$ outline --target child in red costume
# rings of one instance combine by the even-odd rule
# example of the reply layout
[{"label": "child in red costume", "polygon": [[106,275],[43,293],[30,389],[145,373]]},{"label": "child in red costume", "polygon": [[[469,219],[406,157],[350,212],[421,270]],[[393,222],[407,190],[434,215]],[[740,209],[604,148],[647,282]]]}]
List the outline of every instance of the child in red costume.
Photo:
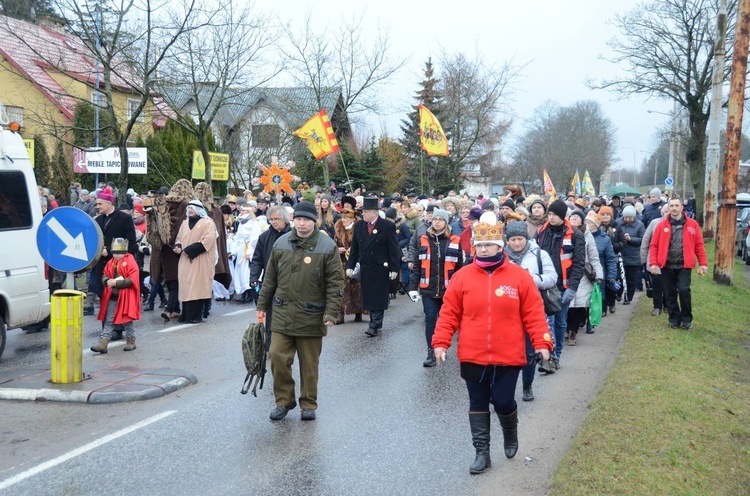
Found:
[{"label": "child in red costume", "polygon": [[104,289],[102,294],[100,311],[97,319],[102,321],[102,330],[99,343],[91,347],[92,351],[105,354],[110,340],[114,325],[122,325],[125,331],[126,339],[125,351],[131,351],[136,349],[134,327],[133,322],[141,318],[139,274],[139,269],[135,259],[128,251],[128,240],[123,238],[114,238],[111,247],[112,258],[104,267],[102,282]]}]

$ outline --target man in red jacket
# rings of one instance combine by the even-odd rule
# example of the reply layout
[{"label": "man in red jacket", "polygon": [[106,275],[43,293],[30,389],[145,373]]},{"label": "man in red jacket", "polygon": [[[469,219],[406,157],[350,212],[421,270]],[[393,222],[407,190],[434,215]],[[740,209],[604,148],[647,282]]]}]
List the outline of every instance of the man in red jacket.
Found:
[{"label": "man in red jacket", "polygon": [[[701,233],[700,227],[696,221],[684,215],[682,201],[678,198],[671,198],[668,204],[669,216],[657,225],[650,243],[649,271],[653,274],[661,273],[664,287],[666,307],[669,313],[669,324],[673,329],[681,325],[686,329],[691,329],[693,320],[690,289],[691,271],[696,265],[696,259],[699,265],[698,274],[705,275],[708,269],[705,248]],[[679,295],[679,307],[677,299]]]}]

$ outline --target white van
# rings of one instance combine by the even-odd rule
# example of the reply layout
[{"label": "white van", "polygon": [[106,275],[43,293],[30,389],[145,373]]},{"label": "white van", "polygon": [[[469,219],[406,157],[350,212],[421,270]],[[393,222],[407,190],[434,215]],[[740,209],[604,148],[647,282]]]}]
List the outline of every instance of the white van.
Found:
[{"label": "white van", "polygon": [[37,231],[42,219],[42,214],[37,186],[29,156],[20,135],[7,129],[9,123],[4,108],[0,103],[0,356],[4,350],[6,341],[6,329],[12,329],[42,321],[50,314],[50,298],[44,262],[38,249],[36,241]]}]

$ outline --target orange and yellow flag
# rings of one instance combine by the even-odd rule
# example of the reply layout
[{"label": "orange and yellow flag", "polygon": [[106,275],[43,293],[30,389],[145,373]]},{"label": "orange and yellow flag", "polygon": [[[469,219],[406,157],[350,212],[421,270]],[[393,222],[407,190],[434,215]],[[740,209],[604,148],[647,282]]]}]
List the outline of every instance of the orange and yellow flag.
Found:
[{"label": "orange and yellow flag", "polygon": [[555,189],[551,180],[546,170],[547,169],[543,169],[543,179],[544,193],[550,195],[550,198],[556,198],[557,194],[556,189]]},{"label": "orange and yellow flag", "polygon": [[420,104],[419,108],[420,124],[420,135],[421,147],[429,156],[438,155],[445,156],[449,155],[449,147],[447,138],[438,120],[425,106]]},{"label": "orange and yellow flag", "polygon": [[311,118],[299,129],[293,132],[293,134],[305,140],[309,149],[316,159],[320,159],[324,157],[340,150],[338,143],[332,128],[330,120],[325,109],[323,109]]}]

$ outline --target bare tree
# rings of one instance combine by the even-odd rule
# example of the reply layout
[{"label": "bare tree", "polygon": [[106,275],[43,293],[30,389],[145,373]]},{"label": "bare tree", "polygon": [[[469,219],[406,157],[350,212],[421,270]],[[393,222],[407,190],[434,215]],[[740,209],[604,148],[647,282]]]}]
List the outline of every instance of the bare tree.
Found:
[{"label": "bare tree", "polygon": [[[622,36],[608,42],[612,55],[604,58],[623,67],[622,75],[598,82],[589,81],[590,88],[609,89],[624,97],[639,94],[676,102],[687,111],[689,123],[689,136],[685,148],[685,158],[690,170],[691,181],[696,198],[703,198],[705,167],[706,131],[710,109],[709,93],[712,85],[712,61],[714,53],[716,32],[715,21],[718,14],[718,0],[658,0],[642,4],[627,14],[615,16],[614,23],[619,29]],[[730,0],[728,4],[728,20],[727,33],[733,33],[737,1]],[[726,58],[732,60],[732,36],[727,41]],[[725,80],[731,63],[726,65]],[[698,218],[703,218],[699,211]],[[701,211],[702,203],[698,202]]]},{"label": "bare tree", "polygon": [[614,128],[609,120],[604,116],[598,103],[593,101],[580,101],[568,107],[561,107],[553,102],[546,102],[536,110],[534,115],[527,124],[527,131],[520,139],[514,151],[515,174],[519,174],[519,179],[529,180],[542,178],[542,169],[546,168],[554,185],[559,192],[567,189],[577,168],[581,174],[588,170],[594,184],[612,163],[615,147]]},{"label": "bare tree", "polygon": [[[348,21],[342,22],[333,30],[327,26],[315,27],[309,12],[301,34],[297,36],[291,27],[286,28],[287,45],[283,50],[292,75],[300,86],[313,88],[316,100],[310,114],[323,108],[323,95],[328,88],[340,88],[342,100],[340,111],[344,119],[368,111],[378,112],[382,103],[377,91],[406,63],[404,59],[395,59],[390,52],[389,33],[387,29],[380,28],[372,41],[363,36],[364,13]],[[324,182],[329,183],[329,170],[323,161]],[[332,116],[331,120],[335,126],[336,119]],[[340,136],[343,140],[349,136]]]},{"label": "bare tree", "polygon": [[462,189],[461,172],[467,167],[480,172],[482,176],[490,176],[499,161],[499,146],[511,123],[508,110],[512,82],[520,70],[509,61],[498,67],[486,65],[478,52],[471,60],[464,53],[454,54],[444,53],[441,58],[441,74],[438,90],[441,97],[442,126],[448,137],[450,146],[450,156],[438,162],[437,175],[442,177],[434,181],[438,189]]},{"label": "bare tree", "polygon": [[[251,5],[239,5],[238,0],[226,0],[207,12],[202,12],[191,19],[190,26],[194,28],[178,39],[166,60],[164,73],[169,75],[157,83],[157,89],[165,98],[172,108],[188,112],[176,121],[197,138],[206,166],[206,180],[210,185],[211,176],[210,171],[211,165],[207,137],[213,125],[219,129],[225,126],[235,127],[235,116],[229,106],[241,106],[249,94],[259,86],[265,84],[280,72],[281,66],[277,57],[272,57],[271,49],[279,37],[279,30],[274,27],[269,16],[258,14]],[[229,139],[223,144],[228,145],[235,142]],[[242,146],[242,142],[237,142],[236,146]]]}]

